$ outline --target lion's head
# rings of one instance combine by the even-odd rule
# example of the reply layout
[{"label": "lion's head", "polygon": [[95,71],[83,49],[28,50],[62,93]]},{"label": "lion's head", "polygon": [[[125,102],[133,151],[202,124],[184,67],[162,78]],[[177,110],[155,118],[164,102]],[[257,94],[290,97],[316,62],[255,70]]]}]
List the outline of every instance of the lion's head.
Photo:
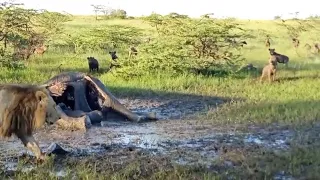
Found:
[{"label": "lion's head", "polygon": [[0,137],[10,137],[13,133],[17,134],[17,133],[25,135],[31,135],[34,129],[40,128],[46,122],[56,122],[60,117],[58,112],[56,109],[56,105],[49,93],[47,89],[43,87],[35,85],[15,84],[2,84],[0,87],[0,102],[1,106],[0,111]]},{"label": "lion's head", "polygon": [[[45,88],[41,88],[43,89],[38,90],[35,94],[38,101],[37,110],[36,108],[35,115],[35,119],[37,119],[36,124],[37,122],[36,127],[38,127],[45,123],[46,122],[52,124],[50,123],[55,123],[59,118],[60,120],[60,116],[56,108],[56,104],[52,97],[50,95],[47,89]],[[41,118],[41,122],[40,120]]]}]

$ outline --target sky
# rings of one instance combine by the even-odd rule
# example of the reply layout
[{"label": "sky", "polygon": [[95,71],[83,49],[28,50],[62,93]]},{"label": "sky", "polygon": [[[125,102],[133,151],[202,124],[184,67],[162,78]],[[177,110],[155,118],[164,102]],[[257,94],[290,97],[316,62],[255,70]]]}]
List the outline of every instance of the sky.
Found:
[{"label": "sky", "polygon": [[153,12],[161,14],[167,14],[173,12],[188,15],[191,17],[198,17],[207,13],[214,13],[214,17],[232,17],[244,19],[273,19],[275,15],[280,15],[284,18],[288,18],[293,17],[292,13],[299,12],[299,17],[304,18],[309,16],[318,14],[319,10],[319,6],[315,2],[317,0],[296,0],[292,1],[288,0],[212,0],[108,0],[32,0],[16,0],[16,2],[24,3],[26,8],[41,9],[46,9],[49,11],[63,12],[64,11],[76,15],[87,15],[94,14],[92,4],[97,5],[105,5],[112,8],[125,10],[129,16],[135,16],[148,15]]}]

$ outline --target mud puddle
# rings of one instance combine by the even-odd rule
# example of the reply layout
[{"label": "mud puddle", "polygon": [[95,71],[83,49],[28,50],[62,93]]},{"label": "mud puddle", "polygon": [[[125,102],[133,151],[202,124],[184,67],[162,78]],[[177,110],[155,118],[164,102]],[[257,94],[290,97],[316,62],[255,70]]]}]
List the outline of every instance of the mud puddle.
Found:
[{"label": "mud puddle", "polygon": [[199,113],[207,112],[208,110],[226,102],[227,100],[211,97],[192,97],[186,96],[175,99],[161,98],[157,97],[150,99],[144,99],[134,98],[136,99],[128,98],[123,98],[118,100],[132,111],[142,113],[152,112],[156,112],[156,113],[160,119],[171,119],[169,120],[177,119],[181,119],[187,116],[192,115]]},{"label": "mud puddle", "polygon": [[[131,150],[138,149],[142,149],[154,155],[161,155],[170,156],[173,161],[180,164],[185,164],[200,163],[208,166],[219,157],[221,153],[226,147],[233,148],[233,147],[256,146],[272,149],[284,149],[289,148],[289,143],[293,133],[289,131],[277,131],[273,132],[267,131],[261,131],[261,133],[245,133],[229,131],[223,131],[214,128],[214,125],[199,121],[183,119],[192,114],[204,112],[205,110],[222,102],[223,101],[208,101],[201,99],[188,99],[184,101],[168,100],[162,100],[157,99],[151,100],[135,99],[137,100],[122,99],[121,102],[134,111],[140,112],[147,111],[156,111],[161,118],[161,120],[154,122],[137,124],[128,122],[117,122],[105,121],[99,126],[92,126],[87,132],[75,131],[73,132],[57,129],[52,126],[46,129],[39,131],[35,134],[35,138],[39,141],[40,147],[45,150],[49,147],[51,143],[57,143],[64,149],[69,152],[68,156],[88,156],[93,154],[106,153],[111,156],[110,149],[115,147],[119,149],[131,148]],[[24,153],[28,152],[17,138],[11,138],[10,140],[2,142],[0,146],[0,158],[1,168],[6,171],[14,171],[17,167],[17,157]],[[119,161],[126,156],[119,155]],[[25,167],[26,172],[33,167]],[[111,154],[117,156],[117,150]],[[59,172],[59,176],[63,176],[64,172]],[[172,121],[172,119],[181,119],[178,121]]]}]

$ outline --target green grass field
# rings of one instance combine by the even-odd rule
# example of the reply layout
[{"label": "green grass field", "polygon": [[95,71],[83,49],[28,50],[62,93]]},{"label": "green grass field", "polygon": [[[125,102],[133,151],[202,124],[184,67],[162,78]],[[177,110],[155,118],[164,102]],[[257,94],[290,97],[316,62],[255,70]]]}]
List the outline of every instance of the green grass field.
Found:
[{"label": "green grass field", "polygon": [[[175,76],[168,74],[154,74],[137,78],[125,79],[116,77],[109,73],[94,74],[107,85],[116,96],[124,95],[135,96],[145,95],[141,89],[150,91],[149,96],[154,94],[175,92],[200,95],[224,97],[234,99],[231,103],[225,104],[217,109],[209,109],[205,115],[196,117],[198,121],[213,122],[216,126],[233,127],[237,125],[245,128],[250,125],[265,127],[276,124],[284,128],[294,129],[301,132],[301,137],[297,139],[297,148],[282,154],[271,154],[259,152],[244,155],[244,159],[241,160],[242,164],[238,169],[224,170],[225,174],[217,174],[199,169],[176,169],[166,170],[158,168],[150,174],[143,175],[131,174],[139,170],[127,166],[120,172],[94,172],[93,164],[89,167],[77,167],[82,170],[87,168],[87,174],[81,175],[82,179],[87,179],[91,177],[98,177],[102,179],[108,175],[112,179],[119,179],[131,177],[131,179],[144,178],[164,179],[177,178],[183,179],[191,174],[198,178],[209,179],[217,179],[226,177],[228,171],[232,172],[242,178],[267,178],[278,169],[282,169],[294,177],[308,178],[312,179],[318,177],[320,160],[319,143],[315,140],[318,135],[317,131],[311,128],[319,122],[320,96],[320,82],[319,77],[320,57],[314,56],[310,57],[303,44],[316,42],[320,36],[316,33],[320,25],[315,24],[317,29],[312,32],[306,32],[301,35],[300,46],[297,51],[292,46],[291,41],[283,29],[274,26],[275,22],[271,21],[257,21],[241,20],[240,22],[244,28],[258,34],[262,29],[272,36],[271,47],[275,48],[277,52],[288,55],[290,60],[288,69],[280,63],[278,69],[277,82],[271,84],[267,83],[259,83],[260,72],[239,77],[230,76],[220,77],[186,74]],[[84,54],[60,53],[52,48],[42,57],[33,57],[26,62],[27,69],[13,71],[5,68],[0,69],[0,78],[3,82],[40,83],[58,73],[57,67],[62,63],[62,71],[79,71],[88,72],[86,56],[94,56],[99,59],[102,67],[106,68],[111,58],[106,52],[88,52]],[[94,27],[101,27],[109,25],[122,25],[140,28],[147,34],[155,34],[154,29],[143,21],[135,19],[131,20],[119,20],[97,21],[92,17],[79,16],[72,21],[65,23],[66,31],[74,33]],[[248,45],[243,47],[242,52],[247,61],[260,69],[266,64],[269,56],[268,51],[264,44],[265,36],[261,35],[254,39],[247,39]],[[28,179],[48,177],[45,171],[46,166],[40,167],[37,173],[21,173],[16,175],[17,179]],[[125,51],[120,51],[119,57],[127,55]],[[258,172],[253,171],[251,167],[260,167]],[[305,142],[310,139],[310,143]],[[88,164],[93,163],[88,160]]]}]

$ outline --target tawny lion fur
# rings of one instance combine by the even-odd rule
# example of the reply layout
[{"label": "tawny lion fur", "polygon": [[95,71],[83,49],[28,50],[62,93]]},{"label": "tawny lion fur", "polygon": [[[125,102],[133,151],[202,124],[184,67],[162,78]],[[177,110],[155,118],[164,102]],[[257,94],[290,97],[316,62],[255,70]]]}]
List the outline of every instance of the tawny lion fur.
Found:
[{"label": "tawny lion fur", "polygon": [[269,64],[264,67],[262,71],[262,74],[260,78],[260,82],[262,82],[262,80],[266,77],[268,77],[270,83],[271,82],[275,80],[276,72],[277,62],[276,57],[272,56],[271,56],[269,60]]},{"label": "tawny lion fur", "polygon": [[43,55],[47,50],[48,48],[48,46],[43,45],[39,47],[36,47],[34,53],[37,54]]},{"label": "tawny lion fur", "polygon": [[0,110],[0,137],[5,138],[11,137],[13,133],[19,138],[28,149],[34,152],[37,158],[43,158],[42,153],[37,143],[34,139],[32,135],[33,131],[41,127],[45,124],[46,120],[51,122],[55,122],[60,118],[58,113],[56,110],[56,105],[54,101],[50,95],[45,87],[34,85],[6,84],[0,84],[0,101],[1,105]]}]

